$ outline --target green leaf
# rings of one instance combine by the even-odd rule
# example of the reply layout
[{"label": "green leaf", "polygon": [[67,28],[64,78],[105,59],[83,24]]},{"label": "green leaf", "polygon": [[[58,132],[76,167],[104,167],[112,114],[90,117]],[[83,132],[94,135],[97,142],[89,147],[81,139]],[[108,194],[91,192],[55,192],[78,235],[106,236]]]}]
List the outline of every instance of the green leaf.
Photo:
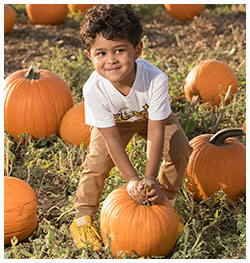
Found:
[{"label": "green leaf", "polygon": [[196,125],[195,121],[191,119],[190,118],[187,122],[185,129],[185,133],[187,134],[191,133],[194,129]]},{"label": "green leaf", "polygon": [[21,253],[25,256],[29,257],[30,258],[34,256],[29,252],[25,250],[22,250]]}]

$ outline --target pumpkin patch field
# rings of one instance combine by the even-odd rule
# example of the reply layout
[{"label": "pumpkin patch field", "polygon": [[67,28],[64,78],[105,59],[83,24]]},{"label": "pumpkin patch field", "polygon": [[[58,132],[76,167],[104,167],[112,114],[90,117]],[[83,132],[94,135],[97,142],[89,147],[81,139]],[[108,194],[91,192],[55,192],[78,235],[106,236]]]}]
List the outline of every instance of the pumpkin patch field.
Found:
[{"label": "pumpkin patch field", "polygon": [[[4,259],[111,259],[115,258],[166,259],[246,259],[246,76],[246,5],[240,4],[217,5],[211,4],[200,5],[196,11],[190,9],[190,16],[183,17],[184,7],[177,9],[166,3],[153,5],[133,4],[128,5],[140,18],[144,29],[142,58],[157,66],[168,75],[170,100],[172,110],[177,116],[188,138],[193,149],[174,208],[184,220],[183,232],[177,232],[177,219],[169,201],[159,205],[167,213],[161,218],[157,209],[148,216],[146,212],[135,212],[131,216],[130,202],[124,190],[125,181],[117,168],[112,168],[101,197],[97,221],[98,229],[105,241],[101,250],[93,252],[86,249],[78,249],[74,244],[69,229],[75,215],[74,200],[76,189],[80,178],[90,139],[89,128],[84,122],[82,88],[93,70],[93,66],[85,54],[79,38],[79,28],[81,20],[87,7],[61,5],[58,18],[53,10],[46,12],[47,17],[42,15],[42,8],[39,13],[29,5],[19,4],[10,4],[10,17],[4,17],[4,110],[4,220],[5,230]],[[146,163],[146,142],[135,134],[125,149],[138,174],[143,177]],[[147,254],[138,256],[132,251],[138,244],[137,240],[152,242],[153,238],[160,240],[159,244]],[[124,225],[115,224],[115,217],[111,212],[113,203],[119,198],[119,216],[123,219]],[[131,217],[140,227],[131,227],[126,231],[125,224],[130,224]],[[20,187],[25,187],[22,195],[17,199]],[[113,241],[105,234],[114,233]],[[126,237],[126,245],[123,250],[124,244],[122,234]],[[50,22],[49,14],[53,14],[53,21]],[[33,200],[32,208],[26,204]],[[141,229],[149,229],[149,234]],[[15,178],[17,182],[8,180]],[[159,239],[155,231],[159,231]],[[102,225],[107,231],[101,230]],[[21,228],[25,228],[24,234]]]}]

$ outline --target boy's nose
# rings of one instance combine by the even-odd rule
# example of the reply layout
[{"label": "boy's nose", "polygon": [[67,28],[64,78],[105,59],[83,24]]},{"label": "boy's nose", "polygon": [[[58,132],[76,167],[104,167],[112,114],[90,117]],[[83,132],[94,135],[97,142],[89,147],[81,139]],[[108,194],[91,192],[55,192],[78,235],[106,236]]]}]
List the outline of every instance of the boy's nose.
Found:
[{"label": "boy's nose", "polygon": [[116,58],[115,54],[110,54],[109,56],[108,54],[107,61],[108,63],[112,64],[117,62],[117,58]]}]

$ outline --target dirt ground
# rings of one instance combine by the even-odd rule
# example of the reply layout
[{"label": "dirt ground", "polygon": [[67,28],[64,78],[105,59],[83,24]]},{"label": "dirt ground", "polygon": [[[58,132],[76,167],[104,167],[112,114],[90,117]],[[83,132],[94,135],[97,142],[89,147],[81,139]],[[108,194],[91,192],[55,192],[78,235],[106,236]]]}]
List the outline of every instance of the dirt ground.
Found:
[{"label": "dirt ground", "polygon": [[[166,61],[173,62],[179,57],[185,58],[185,61],[194,61],[195,57],[199,57],[202,54],[206,54],[207,49],[223,47],[233,40],[235,28],[243,34],[246,34],[246,13],[245,5],[232,6],[233,12],[218,13],[215,9],[208,8],[210,12],[203,12],[200,17],[195,17],[192,21],[182,22],[171,18],[163,8],[156,14],[152,18],[144,20],[142,16],[142,21],[144,28],[144,34],[149,38],[148,47],[152,49],[156,49],[160,54],[162,58],[166,58]],[[74,49],[82,48],[79,38],[79,24],[69,17],[61,24],[52,26],[48,25],[36,25],[32,24],[25,14],[20,14],[11,32],[4,37],[4,77],[17,70],[30,67],[31,62],[39,62],[45,51],[50,53],[56,45],[68,49],[70,59]],[[240,65],[240,57],[234,56],[235,62]],[[183,46],[188,47],[193,52],[187,53]],[[234,50],[225,50],[223,54],[236,52]],[[238,43],[241,47],[246,45],[245,40],[243,43]],[[44,50],[45,44],[47,48]]]}]

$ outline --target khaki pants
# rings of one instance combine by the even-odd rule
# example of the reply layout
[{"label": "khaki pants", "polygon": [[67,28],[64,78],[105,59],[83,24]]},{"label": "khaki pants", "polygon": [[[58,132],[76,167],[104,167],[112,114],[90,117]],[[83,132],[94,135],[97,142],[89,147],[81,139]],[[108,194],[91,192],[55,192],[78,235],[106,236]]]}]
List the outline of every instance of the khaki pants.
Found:
[{"label": "khaki pants", "polygon": [[[99,207],[99,200],[104,188],[104,181],[109,175],[111,169],[115,166],[108,152],[101,134],[96,127],[91,128],[91,137],[88,156],[87,154],[84,164],[84,170],[82,174],[77,188],[75,200],[76,218],[86,215],[90,215],[94,220],[96,217],[96,213]],[[178,195],[178,189],[181,184],[188,159],[193,149],[189,145],[188,140],[175,115],[172,112],[167,121],[165,132],[163,155],[163,161],[158,174],[157,180],[162,190],[170,200],[174,198]],[[147,139],[147,120],[135,123],[118,123],[117,127],[121,136],[124,147],[126,146],[134,134],[136,133],[146,139]]]}]

